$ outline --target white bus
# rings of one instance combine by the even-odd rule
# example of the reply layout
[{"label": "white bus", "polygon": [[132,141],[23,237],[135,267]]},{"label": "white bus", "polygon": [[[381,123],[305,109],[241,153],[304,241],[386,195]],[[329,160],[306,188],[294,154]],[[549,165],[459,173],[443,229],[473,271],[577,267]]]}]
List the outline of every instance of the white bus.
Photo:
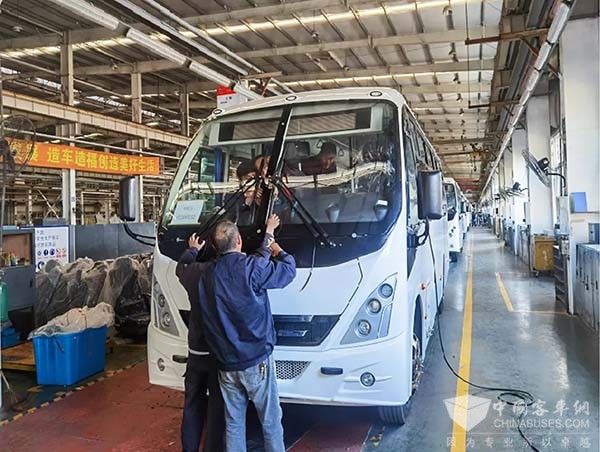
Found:
[{"label": "white bus", "polygon": [[[375,406],[382,420],[402,425],[422,372],[422,364],[447,276],[447,224],[439,159],[398,91],[386,88],[352,88],[309,92],[267,98],[212,113],[195,136],[179,163],[158,229],[154,255],[152,317],[148,332],[148,360],[150,383],[182,389],[187,350],[188,297],[175,276],[176,263],[193,232],[205,235],[219,217],[237,220],[248,253],[258,246],[267,214],[277,213],[283,221],[275,236],[284,249],[294,255],[298,267],[296,280],[285,289],[269,292],[278,340],[274,353],[280,394],[283,402],[324,405]],[[261,156],[267,156],[268,166],[250,171],[265,161]],[[209,249],[201,258],[212,259]]]},{"label": "white bus", "polygon": [[449,177],[444,177],[444,186],[446,197],[447,210],[448,234],[449,258],[451,262],[456,262],[460,253],[462,253],[464,238],[466,232],[464,228],[464,218],[462,198],[462,194],[458,185],[454,179]]},{"label": "white bus", "polygon": [[462,191],[459,191],[460,199],[459,198],[460,214],[460,218],[461,228],[463,235],[463,243],[466,238],[466,235],[470,227],[471,216],[469,203],[466,197]]}]

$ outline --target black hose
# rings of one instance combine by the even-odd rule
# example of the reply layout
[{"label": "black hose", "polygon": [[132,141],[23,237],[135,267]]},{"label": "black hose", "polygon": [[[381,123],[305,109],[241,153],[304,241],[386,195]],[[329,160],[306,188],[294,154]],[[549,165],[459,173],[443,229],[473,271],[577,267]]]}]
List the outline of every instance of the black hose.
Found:
[{"label": "black hose", "polygon": [[126,222],[122,223],[127,234],[134,240],[142,244],[147,246],[154,247],[156,243],[145,242],[147,241],[141,240],[145,238],[150,239],[155,239],[154,237],[142,235],[136,233],[131,230]]},{"label": "black hose", "polygon": [[521,420],[527,413],[527,407],[531,406],[535,400],[532,394],[527,391],[518,389],[486,386],[474,383],[461,376],[451,365],[447,357],[441,333],[439,293],[438,294],[437,276],[435,255],[430,234],[428,237],[429,245],[433,262],[434,276],[434,283],[437,309],[436,318],[437,329],[439,341],[444,361],[450,372],[459,379],[470,386],[487,391],[499,392],[497,399],[511,406],[520,406],[523,408],[518,418],[517,427],[518,432],[527,445],[535,452],[540,452],[538,448],[527,438],[521,428]]}]

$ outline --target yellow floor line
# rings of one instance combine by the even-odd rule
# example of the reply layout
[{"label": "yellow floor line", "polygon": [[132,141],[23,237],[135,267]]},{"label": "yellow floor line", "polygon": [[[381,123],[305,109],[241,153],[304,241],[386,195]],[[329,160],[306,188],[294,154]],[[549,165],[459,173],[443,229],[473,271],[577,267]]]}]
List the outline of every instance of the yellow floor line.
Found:
[{"label": "yellow floor line", "polygon": [[[463,323],[460,356],[458,372],[464,379],[468,380],[470,376],[471,346],[472,326],[472,307],[473,301],[472,297],[473,287],[473,241],[471,235],[470,245],[471,251],[469,257],[469,261]],[[454,407],[452,437],[451,452],[466,452],[466,431],[461,425],[467,425],[469,385],[458,378],[456,388],[456,399],[461,403],[455,403]]]},{"label": "yellow floor line", "polygon": [[540,310],[514,309],[511,301],[500,274],[496,271],[496,279],[503,299],[507,308],[508,312],[520,313],[535,314],[550,314],[569,315],[566,311]]},{"label": "yellow floor line", "polygon": [[499,287],[501,294],[507,308],[508,312],[514,312],[514,309],[508,294],[504,285],[501,277],[499,273],[497,272],[495,273],[496,277],[497,283]]}]

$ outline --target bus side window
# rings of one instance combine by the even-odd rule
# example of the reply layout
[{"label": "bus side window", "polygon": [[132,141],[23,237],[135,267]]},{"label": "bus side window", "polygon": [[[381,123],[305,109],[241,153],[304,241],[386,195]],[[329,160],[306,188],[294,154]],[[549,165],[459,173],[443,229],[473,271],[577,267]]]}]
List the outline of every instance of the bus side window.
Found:
[{"label": "bus side window", "polygon": [[429,169],[432,169],[434,164],[433,162],[433,158],[431,152],[431,151],[427,143],[427,142],[423,136],[420,136],[421,139],[423,143],[423,146],[425,150],[425,156],[427,165]]},{"label": "bus side window", "polygon": [[418,222],[418,206],[416,174],[417,170],[417,159],[415,153],[415,147],[412,139],[415,138],[415,131],[413,126],[409,121],[405,121],[403,135],[407,181],[406,183],[407,189],[407,225],[413,225]]}]

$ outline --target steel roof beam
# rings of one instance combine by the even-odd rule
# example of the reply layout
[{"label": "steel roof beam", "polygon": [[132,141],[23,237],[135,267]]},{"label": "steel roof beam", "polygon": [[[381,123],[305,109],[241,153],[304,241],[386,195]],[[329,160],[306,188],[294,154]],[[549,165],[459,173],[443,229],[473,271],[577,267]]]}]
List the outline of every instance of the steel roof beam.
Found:
[{"label": "steel roof beam", "polygon": [[47,101],[33,97],[27,96],[4,90],[2,95],[5,108],[57,119],[63,121],[77,123],[136,137],[143,138],[185,148],[191,139],[181,135],[163,131],[129,121],[107,116],[59,103]]},{"label": "steel roof beam", "polygon": [[[418,86],[408,85],[400,87],[400,91],[404,94],[434,94],[438,93],[445,94],[489,93],[491,85],[489,81],[480,83],[462,84],[426,84]],[[173,94],[181,90],[183,85],[188,93],[192,93],[215,90],[216,84],[212,82],[196,81],[184,85],[178,84],[169,84],[151,85],[147,83],[143,85],[143,94],[146,96],[155,96],[159,94]],[[126,95],[130,94],[128,88],[119,88],[112,90],[116,93]],[[309,87],[300,87],[304,89]],[[335,87],[332,83],[331,87]]]},{"label": "steel roof beam", "polygon": [[[370,37],[363,39],[332,42],[326,42],[315,44],[300,44],[295,46],[281,47],[240,52],[240,56],[247,58],[260,58],[277,56],[294,55],[309,53],[313,53],[362,48],[375,48],[383,46],[404,45],[439,44],[453,42],[464,42],[467,36],[467,30],[452,30],[454,31],[419,33],[413,34],[403,34],[386,37]],[[469,29],[469,37],[483,37],[491,33],[497,33],[498,27],[480,27]]]},{"label": "steel roof beam", "polygon": [[[347,71],[336,71],[295,74],[277,77],[279,81],[286,82],[352,77],[393,75],[436,72],[477,71],[492,71],[494,67],[494,59],[428,64],[422,64],[406,66],[402,65],[393,65],[386,67],[377,67]],[[177,65],[168,60],[150,60],[127,64],[82,66],[75,68],[75,75],[112,75],[129,74],[135,72],[146,73],[178,69]],[[207,58],[192,58],[202,64],[208,62]],[[242,78],[253,79],[253,74]],[[262,77],[262,74],[256,74],[256,77]],[[245,52],[239,52],[240,56]]]}]

